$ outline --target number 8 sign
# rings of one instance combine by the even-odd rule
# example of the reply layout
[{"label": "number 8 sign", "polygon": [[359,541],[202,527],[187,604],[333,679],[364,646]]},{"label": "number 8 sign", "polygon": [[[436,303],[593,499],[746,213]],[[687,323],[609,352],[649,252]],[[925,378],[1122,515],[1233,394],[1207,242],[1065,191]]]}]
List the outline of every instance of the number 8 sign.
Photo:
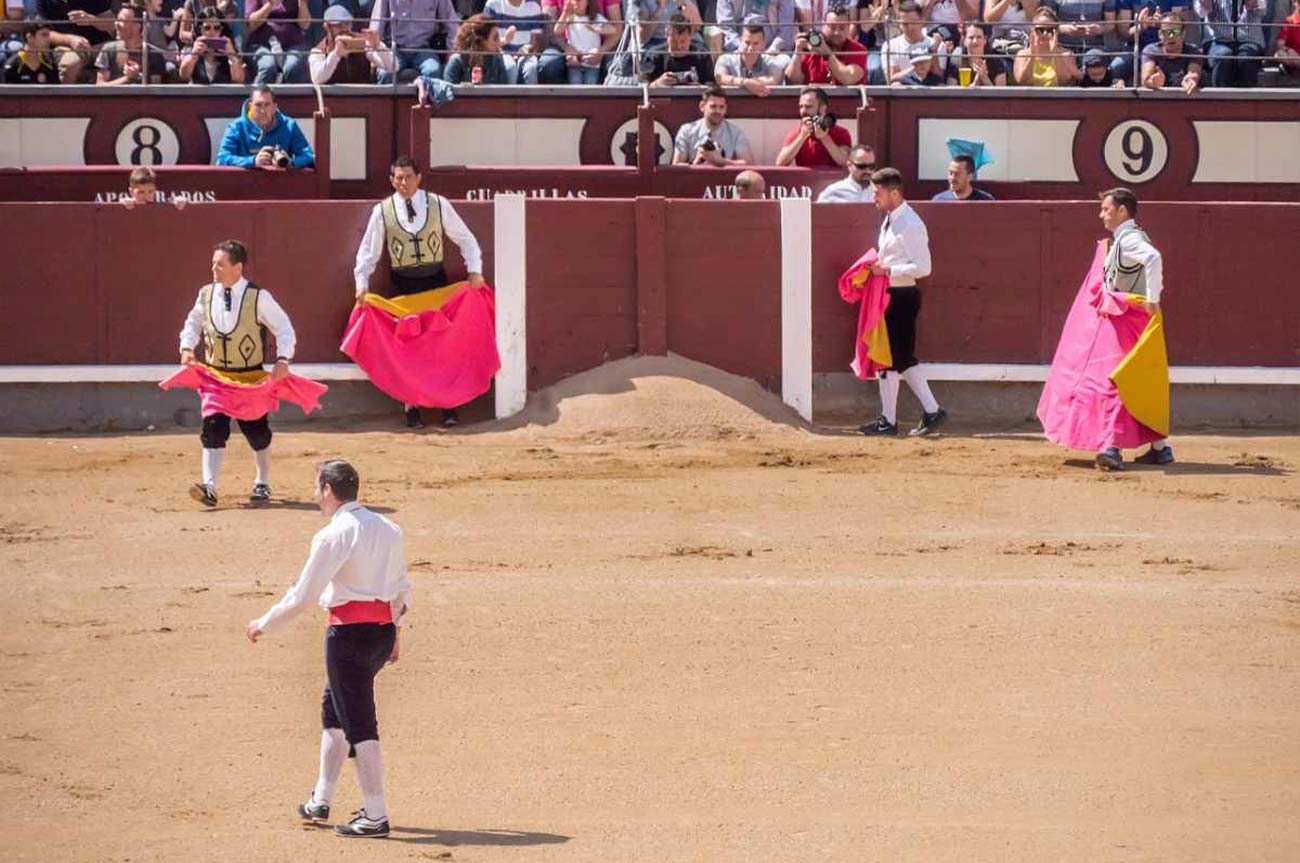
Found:
[{"label": "number 8 sign", "polygon": [[1145,120],[1129,119],[1116,124],[1106,137],[1103,149],[1104,162],[1111,174],[1122,182],[1137,185],[1154,179],[1164,170],[1168,155],[1168,145],[1165,137],[1158,127]]},{"label": "number 8 sign", "polygon": [[119,165],[169,165],[177,163],[180,149],[178,136],[168,123],[156,118],[146,117],[136,119],[124,125],[116,136],[115,155]]}]

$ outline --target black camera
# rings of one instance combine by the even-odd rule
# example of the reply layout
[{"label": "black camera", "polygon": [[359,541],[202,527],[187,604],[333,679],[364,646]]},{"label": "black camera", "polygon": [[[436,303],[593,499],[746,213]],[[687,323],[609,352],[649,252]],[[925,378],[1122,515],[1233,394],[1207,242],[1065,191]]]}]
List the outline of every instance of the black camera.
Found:
[{"label": "black camera", "polygon": [[273,153],[272,160],[275,166],[281,169],[288,169],[290,165],[291,161],[289,154],[284,149],[276,148]]},{"label": "black camera", "polygon": [[716,150],[717,146],[711,137],[706,136],[700,145],[700,149],[709,152]]},{"label": "black camera", "polygon": [[817,49],[823,44],[824,39],[820,31],[815,30],[811,30],[801,34],[806,40],[810,48]]},{"label": "black camera", "polygon": [[815,119],[815,123],[824,131],[828,132],[837,125],[837,117],[829,112]]},{"label": "black camera", "polygon": [[675,76],[680,83],[693,84],[698,82],[698,76],[696,70],[692,68],[675,73]]}]

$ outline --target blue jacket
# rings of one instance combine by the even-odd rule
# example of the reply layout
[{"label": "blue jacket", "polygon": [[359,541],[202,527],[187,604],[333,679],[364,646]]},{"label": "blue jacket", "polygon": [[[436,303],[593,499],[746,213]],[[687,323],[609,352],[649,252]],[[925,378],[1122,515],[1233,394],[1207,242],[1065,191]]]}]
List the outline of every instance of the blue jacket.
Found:
[{"label": "blue jacket", "polygon": [[303,132],[296,122],[278,110],[270,130],[263,131],[249,116],[249,99],[243,105],[240,117],[231,122],[226,131],[216,161],[218,165],[250,168],[254,166],[257,153],[264,146],[278,147],[286,151],[291,157],[291,168],[298,169],[314,164],[314,153]]}]

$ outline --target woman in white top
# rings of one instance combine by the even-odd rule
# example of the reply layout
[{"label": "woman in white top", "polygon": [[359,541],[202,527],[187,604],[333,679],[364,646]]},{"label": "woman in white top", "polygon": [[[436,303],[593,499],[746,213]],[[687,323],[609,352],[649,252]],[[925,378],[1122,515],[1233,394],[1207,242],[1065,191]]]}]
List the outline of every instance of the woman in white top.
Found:
[{"label": "woman in white top", "polygon": [[613,34],[614,28],[602,14],[591,15],[592,0],[566,0],[562,13],[554,27],[554,35],[565,54],[568,83],[594,85],[599,83],[602,56],[601,47],[606,37]]}]

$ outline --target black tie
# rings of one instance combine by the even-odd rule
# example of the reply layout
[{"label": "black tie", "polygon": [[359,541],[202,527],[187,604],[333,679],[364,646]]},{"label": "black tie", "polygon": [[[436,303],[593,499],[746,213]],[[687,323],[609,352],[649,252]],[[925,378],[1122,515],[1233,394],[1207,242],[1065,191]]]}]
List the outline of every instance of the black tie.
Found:
[{"label": "black tie", "polygon": [[416,219],[416,212],[412,199],[408,199],[405,201],[408,220],[413,224]]},{"label": "black tie", "polygon": [[232,308],[232,289],[229,287],[225,287],[223,292],[224,308],[228,313]]},{"label": "black tie", "polygon": [[882,233],[888,233],[890,228],[891,218],[891,214],[887,213],[884,220],[882,228]]}]

